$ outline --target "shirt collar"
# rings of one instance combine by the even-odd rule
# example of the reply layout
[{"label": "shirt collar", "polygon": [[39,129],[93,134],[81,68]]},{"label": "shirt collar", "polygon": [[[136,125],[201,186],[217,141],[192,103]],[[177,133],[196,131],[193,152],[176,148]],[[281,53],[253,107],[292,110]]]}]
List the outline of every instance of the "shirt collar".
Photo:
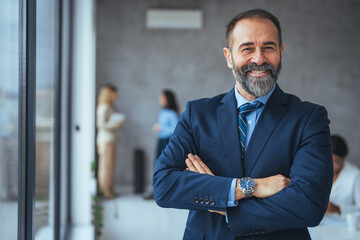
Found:
[{"label": "shirt collar", "polygon": [[236,83],[234,88],[236,101],[237,101],[237,108],[238,108],[242,105],[246,103],[251,103],[260,102],[265,105],[272,94],[276,86],[276,84],[275,83],[272,89],[267,95],[260,97],[257,98],[252,101],[249,101],[239,94],[238,90],[237,92]]}]

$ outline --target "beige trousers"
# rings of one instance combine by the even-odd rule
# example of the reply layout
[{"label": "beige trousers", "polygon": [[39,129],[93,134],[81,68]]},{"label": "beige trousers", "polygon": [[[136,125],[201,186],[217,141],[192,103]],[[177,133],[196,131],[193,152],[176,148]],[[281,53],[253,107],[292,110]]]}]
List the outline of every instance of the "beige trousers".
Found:
[{"label": "beige trousers", "polygon": [[108,143],[98,144],[99,161],[98,168],[98,179],[99,187],[101,191],[105,197],[111,197],[115,194],[114,189],[114,175],[116,167],[117,147],[117,143],[115,142],[110,142],[112,143]]}]

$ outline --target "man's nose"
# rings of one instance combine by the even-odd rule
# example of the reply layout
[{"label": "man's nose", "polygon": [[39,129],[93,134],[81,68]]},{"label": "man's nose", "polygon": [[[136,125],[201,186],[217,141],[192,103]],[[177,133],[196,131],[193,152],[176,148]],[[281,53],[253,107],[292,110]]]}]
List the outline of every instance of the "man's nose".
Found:
[{"label": "man's nose", "polygon": [[266,58],[263,53],[259,48],[258,50],[256,50],[251,60],[252,63],[256,63],[259,66],[266,62]]}]

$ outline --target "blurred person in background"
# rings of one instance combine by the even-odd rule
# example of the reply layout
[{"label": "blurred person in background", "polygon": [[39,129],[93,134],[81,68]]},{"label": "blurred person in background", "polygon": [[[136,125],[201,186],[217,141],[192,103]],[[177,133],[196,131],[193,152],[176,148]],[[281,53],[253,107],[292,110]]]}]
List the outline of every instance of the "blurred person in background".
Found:
[{"label": "blurred person in background", "polygon": [[106,85],[101,88],[98,98],[98,103],[96,112],[97,122],[97,129],[98,129],[96,141],[99,156],[98,167],[98,183],[101,192],[105,198],[112,198],[116,196],[116,193],[114,189],[114,175],[116,167],[117,153],[117,140],[116,131],[124,124],[124,116],[117,113],[114,104],[116,101],[118,96],[116,87],[112,85]]},{"label": "blurred person in background", "polygon": [[[157,135],[157,144],[155,160],[160,156],[163,150],[169,142],[169,140],[176,127],[179,117],[179,111],[178,106],[175,95],[173,91],[169,89],[164,89],[161,94],[159,98],[159,103],[162,108],[159,114],[157,122],[153,126],[153,130]],[[143,196],[146,199],[154,199],[153,192],[152,190]]]},{"label": "blurred person in background", "polygon": [[327,213],[336,213],[341,214],[346,207],[355,207],[360,208],[360,170],[353,164],[347,161],[346,158],[348,154],[348,148],[344,138],[338,135],[331,135],[331,141],[333,149],[333,160],[334,174],[333,183],[328,206]]}]

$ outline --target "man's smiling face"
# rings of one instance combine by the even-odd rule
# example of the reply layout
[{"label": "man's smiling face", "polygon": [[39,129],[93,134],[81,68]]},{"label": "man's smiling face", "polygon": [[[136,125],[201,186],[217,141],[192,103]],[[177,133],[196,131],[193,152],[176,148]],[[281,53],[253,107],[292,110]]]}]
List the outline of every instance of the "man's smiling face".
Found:
[{"label": "man's smiling face", "polygon": [[224,48],[224,53],[227,61],[228,67],[232,69],[235,78],[241,85],[245,91],[252,95],[257,97],[266,95],[271,90],[275,83],[281,68],[281,62],[284,45],[279,43],[278,31],[275,25],[270,20],[259,18],[252,18],[248,19],[243,19],[236,23],[230,37],[230,48]]}]

